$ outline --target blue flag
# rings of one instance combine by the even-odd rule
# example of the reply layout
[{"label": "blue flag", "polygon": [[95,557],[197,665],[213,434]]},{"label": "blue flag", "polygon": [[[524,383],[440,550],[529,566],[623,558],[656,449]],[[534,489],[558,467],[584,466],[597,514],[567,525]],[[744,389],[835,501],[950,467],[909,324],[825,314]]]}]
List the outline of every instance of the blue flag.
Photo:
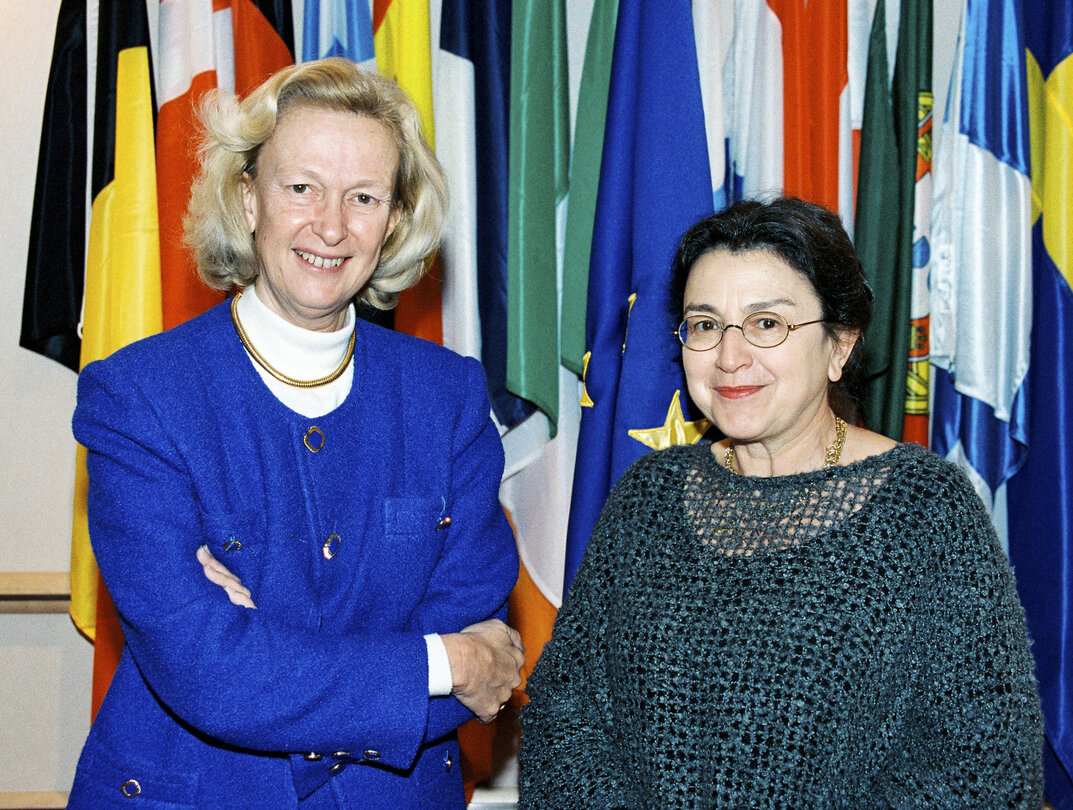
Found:
[{"label": "blue flag", "polygon": [[[1026,374],[1028,369],[1032,302],[1028,109],[1020,0],[968,0],[950,86],[948,107],[934,168],[934,198],[930,263],[932,384],[934,392],[932,445],[935,452],[963,465],[992,514],[998,531],[1005,542],[1004,485],[1023,462],[1028,441]],[[1002,238],[996,238],[995,223],[1002,223]]]},{"label": "blue flag", "polygon": [[1024,0],[1025,45],[1027,49],[1030,120],[1033,148],[1032,182],[1035,205],[1032,212],[1033,310],[1031,358],[1026,384],[1030,396],[1026,415],[1031,431],[1027,458],[1023,467],[1009,482],[1009,550],[1032,638],[1045,723],[1045,795],[1057,810],[1073,810],[1073,489],[1073,340],[1073,271],[1068,260],[1073,244],[1073,213],[1068,204],[1071,153],[1073,146],[1067,123],[1073,115],[1073,9],[1066,0]]},{"label": "blue flag", "polygon": [[311,61],[332,56],[343,56],[355,62],[364,62],[375,58],[372,24],[370,5],[367,0],[306,0],[304,7],[302,61]]},{"label": "blue flag", "polygon": [[629,465],[650,449],[697,438],[697,426],[687,424],[691,417],[669,306],[669,272],[678,239],[689,226],[712,211],[712,189],[690,3],[683,1],[621,0],[619,4],[589,276],[583,409],[574,478],[564,578],[566,592],[579,564],[600,510],[610,490]]}]

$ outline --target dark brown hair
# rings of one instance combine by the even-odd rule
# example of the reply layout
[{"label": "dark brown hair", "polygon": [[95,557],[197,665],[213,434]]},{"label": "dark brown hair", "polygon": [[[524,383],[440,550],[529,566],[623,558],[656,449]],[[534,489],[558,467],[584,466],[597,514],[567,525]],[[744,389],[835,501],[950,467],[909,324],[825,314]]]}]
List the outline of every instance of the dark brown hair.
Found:
[{"label": "dark brown hair", "polygon": [[707,253],[720,250],[735,253],[762,251],[772,254],[800,273],[809,283],[821,303],[825,329],[836,340],[841,332],[856,330],[860,336],[843,369],[842,378],[830,388],[831,405],[837,413],[848,418],[861,403],[865,386],[863,336],[872,318],[872,293],[850,239],[837,215],[820,206],[794,198],[779,198],[768,202],[751,200],[739,202],[696,223],[681,238],[672,266],[671,303],[675,324],[682,317],[685,287],[690,273],[697,260]]}]

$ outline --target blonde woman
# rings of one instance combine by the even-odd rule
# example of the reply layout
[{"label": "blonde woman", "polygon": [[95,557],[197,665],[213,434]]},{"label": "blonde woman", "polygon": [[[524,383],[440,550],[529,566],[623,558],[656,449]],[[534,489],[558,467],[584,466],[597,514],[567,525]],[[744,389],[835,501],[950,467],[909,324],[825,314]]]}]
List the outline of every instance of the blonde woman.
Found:
[{"label": "blonde woman", "polygon": [[455,727],[474,715],[490,721],[518,682],[522,653],[517,634],[500,621],[518,566],[512,535],[496,500],[503,457],[478,362],[356,319],[358,297],[384,309],[420,277],[441,236],[448,198],[442,171],[422,138],[416,108],[395,84],[335,58],[285,69],[243,100],[218,94],[205,105],[202,171],[193,192],[186,232],[206,282],[239,294],[189,323],[124,349],[80,374],[74,434],[88,448],[90,533],[96,557],[123,624],[127,647],[79,762],[70,807],[322,808],[462,808],[464,801]]}]

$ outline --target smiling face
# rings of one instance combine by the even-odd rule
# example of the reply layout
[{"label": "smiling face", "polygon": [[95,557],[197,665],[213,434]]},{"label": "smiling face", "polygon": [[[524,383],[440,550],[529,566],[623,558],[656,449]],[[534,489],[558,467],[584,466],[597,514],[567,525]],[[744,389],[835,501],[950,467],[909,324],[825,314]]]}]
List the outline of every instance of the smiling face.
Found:
[{"label": "smiling face", "polygon": [[[683,348],[682,355],[690,395],[700,411],[736,444],[759,443],[772,453],[807,436],[830,430],[833,418],[827,399],[828,383],[839,380],[856,335],[839,340],[830,337],[823,324],[816,323],[791,332],[780,346],[759,349],[746,341],[740,329],[727,329],[717,347],[700,353]],[[753,312],[774,312],[793,325],[819,319],[823,315],[821,303],[806,278],[771,252],[761,251],[735,253],[719,250],[700,256],[690,272],[685,288],[683,317],[709,315],[718,327],[740,323]]]},{"label": "smiling face", "polygon": [[243,180],[243,203],[262,269],[254,284],[258,297],[271,309],[293,324],[312,330],[329,331],[343,327],[346,308],[375,272],[383,245],[398,223],[400,210],[392,205],[399,154],[389,130],[381,123],[365,116],[309,106],[297,106],[286,111],[258,155],[256,177]]}]

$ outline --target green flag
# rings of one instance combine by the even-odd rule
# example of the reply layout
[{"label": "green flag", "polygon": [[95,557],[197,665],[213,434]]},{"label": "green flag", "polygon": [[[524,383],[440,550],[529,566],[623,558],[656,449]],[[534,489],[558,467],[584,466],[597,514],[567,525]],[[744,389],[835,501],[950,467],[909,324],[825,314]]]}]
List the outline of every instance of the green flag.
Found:
[{"label": "green flag", "polygon": [[586,350],[587,283],[604,136],[604,130],[619,0],[596,0],[589,27],[580,86],[569,186],[570,190],[567,208],[563,272],[560,336],[563,365],[580,376],[583,372],[583,356]]},{"label": "green flag", "polygon": [[559,337],[557,259],[557,207],[567,192],[570,139],[567,65],[565,0],[514,0],[512,18],[508,241],[508,318],[507,389],[534,404],[548,416],[551,436],[556,432],[558,409]]},{"label": "green flag", "polygon": [[931,68],[932,14],[930,0],[902,0],[893,81],[888,81],[888,69],[885,0],[879,0],[876,6],[869,47],[856,212],[855,237],[857,251],[875,295],[873,321],[865,337],[870,383],[864,406],[865,425],[897,440],[902,439],[910,341],[910,305],[913,264],[913,224],[917,157],[918,103],[921,93],[931,94]]}]

